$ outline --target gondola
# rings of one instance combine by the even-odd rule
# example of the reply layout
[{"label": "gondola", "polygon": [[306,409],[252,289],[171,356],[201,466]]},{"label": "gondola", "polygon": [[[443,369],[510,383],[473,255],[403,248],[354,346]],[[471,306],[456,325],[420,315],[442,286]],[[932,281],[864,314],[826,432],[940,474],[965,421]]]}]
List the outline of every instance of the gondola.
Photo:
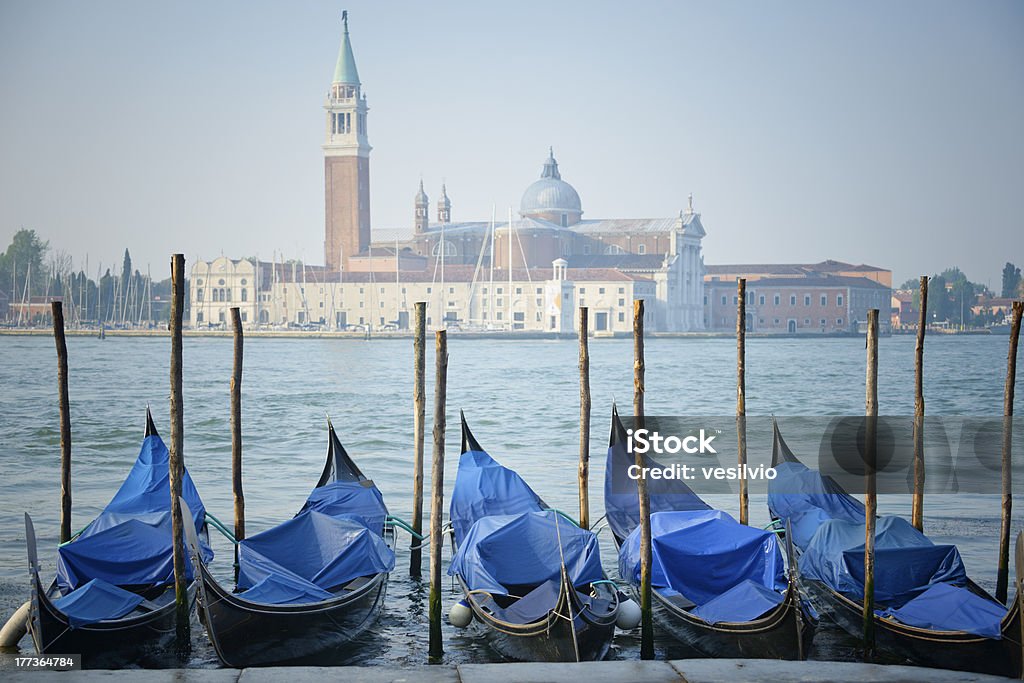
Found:
[{"label": "gondola", "polygon": [[[28,629],[38,654],[81,654],[83,668],[157,667],[176,664],[175,588],[173,570],[168,452],[147,409],[145,437],[136,461],[124,483],[98,517],[69,542],[58,548],[57,577],[47,590],[41,582],[35,530],[30,515],[25,515],[27,547],[32,591]],[[207,539],[204,507],[186,469],[181,492],[196,515],[185,526],[196,537],[200,552],[207,562],[213,558]],[[190,580],[188,594],[190,605],[195,596],[196,582]]]},{"label": "gondola", "polygon": [[606,657],[614,632],[619,605],[618,593],[601,568],[598,537],[548,507],[517,473],[500,465],[478,444],[462,415],[462,449],[450,510],[455,551],[448,573],[456,578],[477,626],[484,630],[493,648],[506,658],[522,661],[597,661]]},{"label": "gondola", "polygon": [[[784,571],[781,552],[774,533],[741,525],[723,511],[714,510],[681,480],[648,478],[647,483],[650,500],[653,556],[652,589],[656,618],[663,628],[678,640],[707,656],[734,658],[765,658],[798,660],[806,658],[818,619],[801,599],[792,558]],[[636,590],[639,584],[639,504],[636,480],[629,478],[627,469],[635,463],[635,456],[627,451],[627,434],[613,406],[605,481],[605,505],[608,523],[619,551],[619,575]],[[644,455],[646,467],[659,467],[658,463]],[[786,551],[793,558],[791,546]]]},{"label": "gondola", "polygon": [[[1022,676],[1021,583],[1024,560],[1024,543],[1019,535],[1016,543],[1017,593],[1008,609],[967,577],[955,545],[937,545],[899,516],[880,516],[876,524],[874,632],[878,651],[892,660],[931,667],[1015,677]],[[788,522],[793,542],[798,549],[801,580],[816,608],[857,638],[863,635],[864,506],[845,491],[835,480],[807,467],[792,453],[775,423],[772,464],[777,476],[769,484],[768,505],[772,519]]]},{"label": "gondola", "polygon": [[[378,488],[366,478],[346,452],[328,420],[329,443],[326,463],[321,477],[295,518],[238,542],[238,577],[234,593],[217,582],[204,562],[200,564],[199,609],[217,656],[225,666],[236,667],[329,663],[333,665],[353,655],[346,647],[370,628],[383,608],[389,574],[395,563],[395,555],[383,538],[388,512]],[[198,538],[189,533],[188,544],[194,559],[199,552]]]}]

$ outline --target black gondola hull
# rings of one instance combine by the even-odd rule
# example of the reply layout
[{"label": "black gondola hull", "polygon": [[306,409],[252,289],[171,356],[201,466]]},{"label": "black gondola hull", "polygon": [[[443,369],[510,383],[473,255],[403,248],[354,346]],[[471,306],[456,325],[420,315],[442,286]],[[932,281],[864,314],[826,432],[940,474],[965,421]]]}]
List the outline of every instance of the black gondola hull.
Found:
[{"label": "black gondola hull", "polygon": [[203,566],[202,574],[202,589],[199,606],[208,634],[221,662],[227,666],[236,668],[260,666],[334,664],[344,663],[349,656],[346,646],[367,632],[376,620],[382,609],[386,593],[388,574],[379,574],[350,594],[328,601],[303,605],[266,605],[249,602],[224,590]]},{"label": "black gondola hull", "polygon": [[816,627],[816,621],[802,611],[796,591],[790,590],[781,604],[755,621],[745,622],[710,624],[697,618],[662,596],[656,591],[652,591],[655,601],[654,616],[664,630],[679,641],[710,657],[727,658],[753,658],[795,660],[806,659]]},{"label": "black gondola hull", "polygon": [[[180,665],[176,651],[176,617],[175,602],[171,600],[159,609],[146,614],[121,619],[101,621],[90,625],[72,628],[65,614],[55,606],[36,575],[33,582],[28,629],[38,654],[81,654],[83,668],[100,669],[134,666],[146,668],[160,668]],[[196,585],[193,581],[188,591],[190,610],[196,594]]]},{"label": "black gondola hull", "polygon": [[[894,662],[1018,678],[1022,675],[1020,610],[1015,599],[1002,623],[1002,638],[994,639],[958,631],[939,631],[916,628],[876,616],[874,620],[875,642],[879,651],[891,656]],[[858,639],[863,633],[862,605],[836,592],[820,581],[804,579],[803,583],[815,608]]]},{"label": "black gondola hull", "polygon": [[[598,661],[604,659],[608,654],[614,634],[617,606],[606,614],[597,614],[575,601],[571,601],[564,588],[555,609],[544,618],[529,624],[515,624],[502,621],[486,610],[470,594],[467,585],[457,577],[474,615],[474,628],[483,633],[493,649],[506,659],[529,662],[559,662]],[[576,618],[569,618],[570,611]]]}]

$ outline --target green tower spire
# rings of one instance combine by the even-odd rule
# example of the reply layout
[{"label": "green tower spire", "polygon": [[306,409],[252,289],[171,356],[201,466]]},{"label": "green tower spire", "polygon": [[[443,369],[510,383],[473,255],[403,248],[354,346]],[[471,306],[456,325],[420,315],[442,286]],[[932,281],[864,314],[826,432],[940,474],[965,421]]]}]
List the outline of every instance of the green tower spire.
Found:
[{"label": "green tower spire", "polygon": [[348,30],[348,14],[346,9],[342,15],[344,30],[336,66],[333,79],[333,84],[361,85],[359,79]]}]

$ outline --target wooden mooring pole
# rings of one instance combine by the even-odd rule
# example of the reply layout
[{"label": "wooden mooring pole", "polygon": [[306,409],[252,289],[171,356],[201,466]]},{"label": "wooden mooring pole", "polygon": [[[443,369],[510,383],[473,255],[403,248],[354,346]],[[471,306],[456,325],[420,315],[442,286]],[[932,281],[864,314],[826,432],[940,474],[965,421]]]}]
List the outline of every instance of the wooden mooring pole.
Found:
[{"label": "wooden mooring pole", "polygon": [[741,524],[749,524],[748,511],[749,501],[747,480],[745,474],[747,459],[746,428],[745,417],[745,368],[746,294],[746,280],[742,278],[737,278],[737,323],[736,327],[737,347],[737,404],[736,408],[738,448],[738,465],[740,470],[739,485],[739,520]]},{"label": "wooden mooring pole", "polygon": [[[641,618],[641,659],[648,660],[654,658],[653,625],[651,583],[652,561],[650,503],[646,479],[642,476],[637,479],[641,535],[640,549],[641,555],[641,580],[640,584]],[[644,352],[644,300],[635,300],[633,325],[634,339],[634,406],[635,428],[642,428],[644,424],[644,395],[645,391],[644,378],[645,373]],[[637,466],[643,467],[643,455],[638,452],[635,456]]]},{"label": "wooden mooring pole", "polygon": [[426,324],[426,302],[416,302],[415,307],[414,336],[414,387],[413,391],[414,409],[414,445],[413,504],[411,525],[414,533],[411,542],[409,575],[416,578],[421,577],[423,496],[424,468],[423,462],[425,431],[425,346]]},{"label": "wooden mooring pole", "polygon": [[64,326],[62,302],[53,300],[51,306],[53,329],[58,361],[58,381],[61,459],[61,501],[60,524],[60,542],[64,543],[71,540],[71,511],[72,505],[71,482],[71,427],[68,386],[68,357]]},{"label": "wooden mooring pole", "polygon": [[865,650],[864,657],[866,662],[873,659],[875,644],[874,619],[874,563],[875,532],[877,508],[876,485],[876,442],[878,409],[877,386],[878,344],[878,309],[870,309],[868,313],[867,346],[865,445],[864,450],[865,472],[865,535],[864,568],[863,635]]},{"label": "wooden mooring pole", "polygon": [[588,307],[579,307],[579,362],[580,384],[580,442],[578,471],[579,487],[579,516],[581,529],[590,529],[589,484],[589,466],[591,411],[592,404],[591,399],[589,370],[590,366],[588,340]]},{"label": "wooden mooring pole", "polygon": [[1001,522],[997,573],[996,598],[1001,604],[1006,602],[1008,590],[1008,567],[1012,502],[1012,424],[1017,354],[1024,302],[1014,301],[1012,311],[1012,317],[1004,394],[1004,411],[1002,435],[1002,483]]},{"label": "wooden mooring pole", "polygon": [[172,295],[170,317],[171,345],[170,374],[170,397],[171,439],[169,451],[169,485],[170,483],[173,544],[173,567],[175,582],[177,651],[182,660],[190,652],[190,634],[189,605],[185,565],[185,551],[183,545],[183,523],[180,502],[184,470],[183,455],[182,331],[185,290],[185,259],[183,254],[174,254],[171,260],[172,282]]},{"label": "wooden mooring pole", "polygon": [[443,648],[441,628],[441,556],[443,541],[441,529],[442,523],[445,437],[446,382],[448,357],[446,330],[437,330],[436,335],[436,354],[435,395],[433,429],[433,444],[430,554],[429,632],[429,660],[433,663],[441,663],[443,656]]},{"label": "wooden mooring pole", "polygon": [[923,508],[925,475],[924,448],[924,422],[925,406],[923,392],[923,357],[927,318],[928,276],[921,276],[920,281],[920,308],[915,350],[915,404],[913,438],[913,478],[914,476],[911,522],[919,531],[923,531]]},{"label": "wooden mooring pole", "polygon": [[[242,479],[242,439],[241,416],[241,388],[243,364],[243,333],[239,307],[231,307],[231,314],[234,346],[233,368],[230,386],[230,424],[232,439],[232,486],[234,502],[234,534],[236,542],[245,539],[245,509]],[[234,563],[235,578],[237,582],[239,568],[238,559],[238,548],[236,544]]]}]

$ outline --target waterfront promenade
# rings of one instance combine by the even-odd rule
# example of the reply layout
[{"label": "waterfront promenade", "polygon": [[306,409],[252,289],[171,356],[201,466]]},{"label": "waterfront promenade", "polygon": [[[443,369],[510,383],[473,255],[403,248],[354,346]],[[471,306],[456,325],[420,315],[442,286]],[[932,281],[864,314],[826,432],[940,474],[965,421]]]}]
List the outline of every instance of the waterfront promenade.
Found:
[{"label": "waterfront promenade", "polygon": [[654,683],[751,683],[765,681],[776,683],[868,683],[878,681],[896,683],[925,681],[932,683],[972,682],[981,683],[1010,680],[988,675],[905,666],[894,666],[841,662],[722,659],[688,659],[668,661],[617,661],[573,663],[526,663],[464,664],[457,666],[423,666],[402,668],[390,666],[356,667],[304,667],[233,669],[108,670],[67,672],[47,671],[4,671],[7,683],[40,683],[71,680],[93,683],[171,683],[272,683],[283,680],[293,683],[313,683],[342,677],[349,683],[553,683],[585,680],[589,683],[649,682]]}]

